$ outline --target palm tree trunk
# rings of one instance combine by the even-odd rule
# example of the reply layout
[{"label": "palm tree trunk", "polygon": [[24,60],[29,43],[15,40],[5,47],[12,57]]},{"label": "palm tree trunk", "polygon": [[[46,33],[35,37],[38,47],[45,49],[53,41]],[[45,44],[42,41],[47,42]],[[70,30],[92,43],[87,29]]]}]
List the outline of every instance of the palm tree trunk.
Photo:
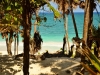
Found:
[{"label": "palm tree trunk", "polygon": [[[66,50],[68,55],[69,51],[67,50],[70,50],[70,47],[68,39],[68,26],[67,28],[68,24],[68,18],[67,20],[68,17],[65,13],[65,6],[64,5],[66,1],[64,0],[63,1],[62,5],[63,3],[62,7],[63,5],[63,14],[64,26],[65,32],[65,36],[63,36],[67,39],[64,41],[66,41],[63,45],[63,53],[64,55],[64,51],[65,47],[64,47],[66,43]],[[68,48],[67,46],[68,44]]]},{"label": "palm tree trunk", "polygon": [[[87,40],[88,32],[89,18],[89,0],[85,0],[85,8],[84,15],[84,19],[83,32],[83,41],[82,46],[84,50],[87,44]],[[81,57],[81,62],[85,62],[85,58],[82,54]]]},{"label": "palm tree trunk", "polygon": [[[89,20],[89,0],[85,0],[85,8],[84,15],[84,19],[83,32],[83,38],[82,47],[85,51],[85,49],[87,45],[88,32]],[[81,62],[85,63],[85,59],[86,61],[85,57],[86,56],[81,55]],[[82,72],[84,75],[84,70]]]},{"label": "palm tree trunk", "polygon": [[69,0],[69,4],[72,16],[74,27],[76,35],[76,37],[79,37],[77,27],[74,15],[72,6],[72,2],[73,1]]},{"label": "palm tree trunk", "polygon": [[[37,20],[36,18],[34,25],[34,34],[36,32],[37,28]],[[39,12],[38,8],[35,13],[37,19]]]},{"label": "palm tree trunk", "polygon": [[34,34],[36,32],[37,28],[37,20],[35,20],[34,25]]},{"label": "palm tree trunk", "polygon": [[30,8],[30,4],[29,0],[23,0],[23,10],[22,15],[23,21],[24,35],[24,48],[23,52],[24,50],[23,59],[23,75],[29,75],[29,49],[30,51],[29,45],[30,37],[31,23],[31,17]]},{"label": "palm tree trunk", "polygon": [[69,54],[70,46],[68,38],[68,17],[65,13],[65,19],[64,23],[66,35],[66,43],[67,41],[66,46],[67,54]]},{"label": "palm tree trunk", "polygon": [[17,48],[16,46],[17,53],[18,55],[18,51],[19,39],[19,35],[17,31]]},{"label": "palm tree trunk", "polygon": [[88,33],[89,21],[89,0],[86,0],[85,4],[85,8],[84,21],[83,34],[83,40],[85,44],[86,45],[87,45],[87,41]]},{"label": "palm tree trunk", "polygon": [[[89,29],[92,24],[93,18],[93,6],[94,0],[85,0],[85,8],[84,21],[83,34],[83,42],[82,46],[85,51],[86,46],[90,45],[89,44],[88,41],[89,43]],[[85,63],[85,59],[86,61],[85,57],[86,56],[81,56],[81,62]],[[84,71],[83,70],[83,72],[84,72]]]},{"label": "palm tree trunk", "polygon": [[[91,30],[90,29],[92,25],[92,22],[93,22],[93,3],[94,3],[94,0],[92,0],[89,2],[89,26],[88,26],[88,36],[90,36],[91,35],[91,32],[90,32]],[[90,37],[88,37],[88,39],[87,38],[88,42],[87,42],[87,45],[89,46],[90,49],[91,45],[90,43],[92,43],[90,42]],[[90,31],[89,31],[90,30]]]},{"label": "palm tree trunk", "polygon": [[79,37],[77,27],[75,20],[74,13],[73,14],[73,9],[71,7],[71,11],[73,22],[76,35],[76,37]]}]

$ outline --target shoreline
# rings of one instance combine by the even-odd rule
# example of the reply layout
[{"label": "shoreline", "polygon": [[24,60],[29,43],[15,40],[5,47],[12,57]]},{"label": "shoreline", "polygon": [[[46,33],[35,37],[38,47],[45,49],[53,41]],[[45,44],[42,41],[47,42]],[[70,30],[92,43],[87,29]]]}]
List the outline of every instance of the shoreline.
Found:
[{"label": "shoreline", "polygon": [[[41,53],[42,53],[46,51],[47,50],[51,53],[53,53],[59,50],[63,47],[63,42],[44,42],[40,45],[43,46],[40,48],[42,49],[38,51]],[[0,42],[0,54],[2,51],[2,54],[7,54],[7,51],[6,44],[3,40],[3,42]],[[18,54],[23,52],[23,43],[21,42],[19,42],[18,50]],[[12,54],[14,54],[14,41],[12,44],[11,51],[12,49]],[[69,42],[71,47],[72,43],[72,42]]]},{"label": "shoreline", "polygon": [[[53,75],[51,74],[56,75],[73,75],[78,69],[79,71],[80,62],[80,58],[76,58],[62,57],[53,57],[51,58],[47,58],[44,60],[40,60],[30,59],[29,71],[30,75]],[[3,49],[7,49],[6,48],[5,46],[2,46],[2,49],[0,45],[0,47],[2,50],[0,50],[0,69],[1,67],[0,71],[1,69],[0,75],[5,75],[3,74],[12,75],[23,75],[23,58],[20,58],[16,60],[14,60],[14,56],[10,57],[7,56],[7,51]],[[54,53],[59,50],[60,50],[61,45],[56,46],[50,45],[52,46],[43,45],[42,50],[38,51],[41,53],[42,53],[46,51],[48,48],[48,52],[50,53]],[[19,46],[19,49],[18,54],[19,54],[23,52],[23,50],[22,46]],[[14,53],[14,49],[13,51],[14,47],[13,49],[14,46],[12,46],[12,53]],[[6,69],[2,66],[8,66]],[[70,44],[72,44],[71,42]],[[86,73],[85,75],[87,75]]]}]

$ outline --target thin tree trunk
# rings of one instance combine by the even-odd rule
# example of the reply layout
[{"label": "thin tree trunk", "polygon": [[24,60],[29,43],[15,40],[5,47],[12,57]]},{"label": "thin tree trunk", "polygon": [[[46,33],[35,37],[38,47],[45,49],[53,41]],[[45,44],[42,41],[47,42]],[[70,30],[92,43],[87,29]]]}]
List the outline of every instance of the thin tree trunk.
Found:
[{"label": "thin tree trunk", "polygon": [[77,27],[74,15],[72,5],[72,0],[69,0],[69,4],[72,16],[74,27],[76,35],[76,37],[79,37]]},{"label": "thin tree trunk", "polygon": [[[37,20],[35,20],[34,25],[34,33],[36,32],[37,28]],[[34,35],[35,34],[33,34],[33,35]]]},{"label": "thin tree trunk", "polygon": [[[85,9],[84,13],[85,11],[84,16],[84,20],[83,33],[83,40],[82,47],[85,51],[85,49],[87,45],[88,33],[89,21],[89,3],[90,1],[89,0],[85,0]],[[85,59],[86,61],[85,57],[86,56],[81,55],[81,62],[85,63]],[[84,75],[84,70],[82,72]]]},{"label": "thin tree trunk", "polygon": [[73,14],[73,9],[71,7],[71,11],[73,22],[76,35],[76,37],[79,37],[77,27],[75,20],[74,13]]},{"label": "thin tree trunk", "polygon": [[19,39],[19,35],[17,31],[17,48],[16,46],[17,53],[18,55],[18,51]]},{"label": "thin tree trunk", "polygon": [[[90,40],[90,37],[89,37],[91,34],[91,31],[89,31],[92,25],[93,19],[93,6],[94,0],[90,0],[89,5],[89,21],[88,32],[88,39],[86,40],[88,40],[87,44],[89,47],[90,49],[91,45],[90,42],[91,44]],[[89,34],[90,34],[90,35],[89,35]]]},{"label": "thin tree trunk", "polygon": [[14,49],[14,57],[16,54],[16,34],[15,36],[14,40],[15,38]]},{"label": "thin tree trunk", "polygon": [[30,37],[31,23],[31,19],[30,8],[30,4],[29,0],[23,0],[23,10],[22,15],[23,21],[24,35],[24,48],[23,61],[23,75],[29,75],[29,49],[30,51],[29,45]]},{"label": "thin tree trunk", "polygon": [[7,47],[8,55],[11,56],[12,56],[11,47],[11,43],[9,43],[8,45],[7,43]]},{"label": "thin tree trunk", "polygon": [[67,54],[69,54],[70,46],[68,38],[68,17],[65,13],[65,21],[64,22],[66,23],[64,23],[66,35],[66,43],[67,41],[66,46]]},{"label": "thin tree trunk", "polygon": [[[36,32],[37,28],[37,20],[36,18],[34,25],[34,34]],[[38,8],[35,13],[37,19],[39,12]]]},{"label": "thin tree trunk", "polygon": [[[70,50],[70,47],[68,39],[68,28],[67,27],[68,23],[68,19],[66,18],[68,18],[66,14],[65,13],[65,6],[64,5],[66,1],[64,0],[63,1],[62,5],[63,3],[63,17],[64,23],[65,35],[64,37],[66,37],[66,41],[63,45],[63,53],[64,55],[64,51],[65,47],[64,47],[66,43],[66,49],[68,55],[69,51],[67,50]],[[68,48],[67,46],[68,44]]]},{"label": "thin tree trunk", "polygon": [[83,40],[85,45],[87,45],[87,41],[88,33],[89,21],[89,0],[86,0],[85,5],[85,10],[84,21],[83,34]]},{"label": "thin tree trunk", "polygon": [[11,47],[11,43],[8,42],[8,38],[6,38],[6,42],[7,50],[9,56],[12,56]]},{"label": "thin tree trunk", "polygon": [[37,19],[39,12],[39,8],[35,11],[36,19],[34,23],[34,31],[33,36],[32,49],[31,53],[32,52],[31,54],[34,54],[35,52],[35,50],[34,50],[36,46],[36,42],[35,44],[34,40],[35,42],[34,38],[34,34],[37,30],[37,26],[38,24]]},{"label": "thin tree trunk", "polygon": [[11,47],[12,42],[13,38],[13,31],[11,29],[10,34],[9,38],[8,39],[8,34],[6,34],[6,41],[7,51],[9,56],[12,56]]}]

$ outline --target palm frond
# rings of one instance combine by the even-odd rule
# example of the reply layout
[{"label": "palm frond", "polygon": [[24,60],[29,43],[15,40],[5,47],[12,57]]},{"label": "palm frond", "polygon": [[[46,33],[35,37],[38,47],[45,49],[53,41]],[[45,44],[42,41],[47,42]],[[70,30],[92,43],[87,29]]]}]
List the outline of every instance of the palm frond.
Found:
[{"label": "palm frond", "polygon": [[92,75],[97,75],[89,66],[83,63],[80,64],[85,67]]}]

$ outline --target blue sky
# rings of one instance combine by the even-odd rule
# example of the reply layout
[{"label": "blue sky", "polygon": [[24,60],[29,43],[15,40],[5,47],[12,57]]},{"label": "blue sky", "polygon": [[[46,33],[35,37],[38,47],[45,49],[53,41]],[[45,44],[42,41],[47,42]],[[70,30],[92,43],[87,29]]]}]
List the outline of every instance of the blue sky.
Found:
[{"label": "blue sky", "polygon": [[[79,8],[79,7],[76,9],[74,9],[74,12],[84,12],[84,10]],[[97,8],[98,12],[100,12],[100,9],[98,5]],[[96,12],[96,10],[93,11]]]},{"label": "blue sky", "polygon": [[[79,8],[78,6],[77,9],[74,9],[74,12],[84,12],[84,10]],[[53,2],[50,3],[57,9],[57,4]],[[100,13],[100,7],[98,5],[97,8]],[[100,5],[100,4],[99,3],[99,5]],[[95,13],[95,10],[94,11]]]},{"label": "blue sky", "polygon": [[[79,8],[78,6],[77,9],[74,9],[74,12],[84,12],[84,10]],[[55,7],[56,10],[57,8],[57,4],[53,2],[50,2],[53,7]],[[49,8],[45,6],[44,9],[47,11],[45,12],[49,12]],[[98,5],[97,8],[100,13],[100,7]],[[96,12],[96,10],[93,11]],[[100,5],[100,4],[99,3],[99,5]],[[42,12],[42,11],[41,10],[41,12]]]}]

